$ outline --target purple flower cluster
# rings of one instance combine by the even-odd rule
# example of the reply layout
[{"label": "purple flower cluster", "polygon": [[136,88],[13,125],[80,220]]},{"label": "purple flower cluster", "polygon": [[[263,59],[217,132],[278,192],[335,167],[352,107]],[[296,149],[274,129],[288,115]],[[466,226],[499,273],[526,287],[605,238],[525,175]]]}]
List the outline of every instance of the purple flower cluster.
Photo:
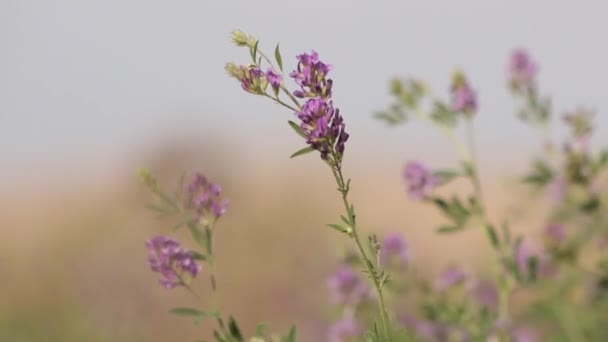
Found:
[{"label": "purple flower cluster", "polygon": [[454,286],[459,284],[465,281],[467,275],[463,269],[456,267],[450,267],[441,274],[436,283],[436,289],[439,291],[443,291]]},{"label": "purple flower cluster", "polygon": [[157,236],[145,242],[149,252],[148,260],[151,270],[161,274],[160,282],[165,288],[170,289],[182,285],[186,285],[188,280],[194,279],[201,269],[201,265],[196,262],[191,252],[185,249],[181,248],[179,242],[170,238],[163,236]]},{"label": "purple flower cluster", "polygon": [[510,56],[508,69],[509,81],[513,90],[525,92],[534,90],[535,86],[535,80],[538,70],[537,64],[533,61],[528,52],[522,49],[516,49]]},{"label": "purple flower cluster", "polygon": [[338,108],[334,108],[331,94],[332,80],[325,78],[332,67],[318,60],[318,53],[314,51],[310,54],[303,53],[297,57],[299,61],[297,69],[289,74],[302,89],[294,91],[294,95],[301,98],[309,98],[296,114],[301,121],[300,127],[302,132],[306,137],[306,142],[314,149],[320,151],[322,159],[327,159],[330,154],[335,153],[338,160],[342,157],[349,135],[345,130],[345,125]]},{"label": "purple flower cluster", "polygon": [[350,305],[355,306],[361,302],[370,295],[369,288],[363,279],[360,278],[356,271],[349,267],[343,266],[336,271],[328,280],[328,285],[333,303],[339,304]]},{"label": "purple flower cluster", "polygon": [[297,69],[291,72],[289,76],[292,77],[301,89],[293,92],[294,96],[301,98],[309,97],[312,98],[316,97],[327,98],[331,98],[331,91],[333,83],[334,82],[326,77],[333,66],[324,63],[319,60],[317,52],[313,50],[310,54],[304,53],[297,56],[298,61]]},{"label": "purple flower cluster", "polygon": [[431,170],[421,163],[415,161],[411,161],[406,164],[403,175],[406,183],[409,196],[415,200],[421,200],[427,198],[433,190],[439,183],[439,179],[432,174]]},{"label": "purple flower cluster", "polygon": [[329,338],[328,338],[330,342],[343,342],[357,337],[361,335],[361,329],[356,320],[353,313],[347,313],[343,318],[336,322],[332,324],[329,330]]},{"label": "purple flower cluster", "polygon": [[453,111],[463,113],[470,115],[474,114],[477,110],[478,105],[477,102],[477,97],[476,93],[469,84],[467,78],[459,71],[454,74],[451,87],[452,99],[451,107]]},{"label": "purple flower cluster", "polygon": [[263,72],[256,66],[240,66],[236,74],[237,79],[240,80],[242,89],[249,93],[256,94],[264,94],[268,83]]},{"label": "purple flower cluster", "polygon": [[207,218],[211,215],[215,219],[216,219],[224,215],[228,206],[228,200],[223,200],[219,197],[222,190],[220,184],[209,182],[205,176],[200,173],[196,173],[193,179],[190,183],[187,189],[190,195],[191,205],[197,214],[199,218]]},{"label": "purple flower cluster", "polygon": [[408,246],[406,242],[401,235],[396,233],[393,233],[386,236],[381,246],[380,256],[380,260],[382,264],[386,266],[391,265],[395,265],[404,266],[409,260],[409,250]]}]

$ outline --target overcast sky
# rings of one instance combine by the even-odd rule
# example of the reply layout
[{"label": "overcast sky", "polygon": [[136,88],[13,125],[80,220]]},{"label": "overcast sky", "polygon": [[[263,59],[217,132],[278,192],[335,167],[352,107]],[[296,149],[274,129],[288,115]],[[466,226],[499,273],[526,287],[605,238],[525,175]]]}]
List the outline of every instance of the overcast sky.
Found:
[{"label": "overcast sky", "polygon": [[[389,131],[370,119],[370,113],[388,104],[386,81],[394,75],[416,75],[428,81],[436,93],[444,95],[452,69],[458,65],[466,71],[480,95],[479,133],[486,150],[506,143],[521,148],[535,140],[513,117],[513,102],[504,87],[506,57],[513,47],[527,47],[541,64],[542,91],[555,97],[555,107],[561,111],[584,104],[603,111],[608,107],[608,1],[529,0],[509,1],[472,0],[446,1],[349,1],[307,0],[211,1],[207,0],[173,1],[141,0],[56,1],[0,0],[0,167],[6,171],[69,158],[120,156],[130,149],[140,148],[165,133],[222,131],[233,142],[268,144],[269,130],[283,129],[287,115],[277,107],[241,92],[238,84],[226,77],[223,66],[226,61],[247,62],[247,53],[230,45],[229,32],[238,27],[262,39],[261,46],[269,50],[280,40],[286,66],[292,68],[294,54],[313,48],[335,68],[333,74],[336,103],[342,110],[355,144],[376,148],[382,145],[368,142],[384,139],[389,147],[407,137],[410,143],[429,133],[405,128]],[[608,122],[598,115],[606,127]]]}]

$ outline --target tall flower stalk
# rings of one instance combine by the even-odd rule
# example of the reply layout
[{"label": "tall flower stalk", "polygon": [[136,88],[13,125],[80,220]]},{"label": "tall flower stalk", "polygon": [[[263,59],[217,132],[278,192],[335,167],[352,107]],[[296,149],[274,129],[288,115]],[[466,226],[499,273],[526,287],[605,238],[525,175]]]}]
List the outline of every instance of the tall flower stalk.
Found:
[{"label": "tall flower stalk", "polygon": [[[226,71],[240,82],[244,91],[269,98],[293,112],[300,122],[288,121],[291,128],[304,139],[308,146],[297,151],[291,156],[294,157],[316,151],[320,154],[321,159],[327,164],[333,175],[344,206],[345,213],[340,224],[330,224],[329,226],[351,237],[355,244],[376,291],[381,325],[381,341],[390,340],[389,319],[383,295],[383,287],[388,277],[381,269],[376,256],[370,256],[363,243],[357,224],[357,217],[354,206],[349,198],[350,180],[346,180],[343,173],[342,161],[346,143],[350,136],[345,130],[345,124],[338,108],[334,107],[332,96],[333,80],[327,77],[333,66],[320,61],[316,51],[297,55],[298,65],[289,75],[300,88],[290,92],[284,83],[282,58],[277,44],[275,51],[276,66],[258,46],[259,41],[240,31],[233,31],[232,41],[238,46],[248,47],[251,57],[251,63],[247,66],[238,66],[233,63],[226,64]],[[270,66],[266,72],[262,72],[262,60]],[[286,95],[293,105],[286,102],[281,98],[281,94]],[[298,99],[303,100],[302,105]],[[379,254],[379,249],[374,252]]]}]

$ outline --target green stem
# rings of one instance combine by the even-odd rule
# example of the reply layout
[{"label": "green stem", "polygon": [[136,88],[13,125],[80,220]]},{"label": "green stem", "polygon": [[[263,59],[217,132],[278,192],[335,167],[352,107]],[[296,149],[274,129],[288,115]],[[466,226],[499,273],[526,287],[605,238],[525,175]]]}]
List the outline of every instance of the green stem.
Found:
[{"label": "green stem", "polygon": [[341,192],[344,206],[350,222],[352,231],[350,235],[354,240],[365,265],[371,277],[378,296],[378,301],[382,328],[385,338],[388,338],[389,333],[388,322],[388,316],[385,305],[382,287],[376,276],[376,272],[373,264],[362,244],[356,226],[356,216],[353,207],[348,198],[349,186],[345,183],[340,163],[334,151],[332,155],[334,163],[328,163],[331,168],[340,192]]},{"label": "green stem", "polygon": [[[286,87],[283,83],[281,83],[280,88],[291,100],[294,103],[298,109],[301,109],[301,106],[299,102],[293,95]],[[258,50],[258,52],[262,57],[270,66],[272,70],[276,73],[282,73],[278,70],[277,70],[271,60],[260,50]],[[287,107],[295,111],[299,111],[289,107]],[[278,100],[278,95],[276,99]]]}]

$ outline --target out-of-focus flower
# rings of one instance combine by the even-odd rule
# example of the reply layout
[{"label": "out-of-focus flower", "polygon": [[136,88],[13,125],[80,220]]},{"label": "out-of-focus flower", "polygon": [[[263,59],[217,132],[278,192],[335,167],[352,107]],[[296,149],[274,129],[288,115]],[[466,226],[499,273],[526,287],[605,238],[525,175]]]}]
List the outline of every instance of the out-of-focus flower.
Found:
[{"label": "out-of-focus flower", "polygon": [[529,274],[531,260],[536,258],[536,271],[538,277],[548,277],[555,273],[556,269],[551,263],[549,258],[545,251],[537,244],[528,239],[523,239],[514,251],[515,262],[519,273],[525,276]]},{"label": "out-of-focus flower", "polygon": [[584,108],[580,108],[575,111],[567,113],[563,116],[564,122],[570,127],[572,135],[575,139],[574,145],[575,149],[581,152],[587,152],[588,142],[590,137],[593,130],[592,117],[593,119],[593,112]]},{"label": "out-of-focus flower", "polygon": [[439,182],[439,179],[432,174],[431,170],[421,163],[414,161],[409,161],[405,166],[403,177],[407,185],[407,190],[410,197],[415,200],[421,200],[427,198]]},{"label": "out-of-focus flower", "polygon": [[337,304],[356,305],[366,298],[370,295],[369,288],[367,285],[352,268],[344,266],[337,270],[334,274],[329,277],[328,284],[332,301]]},{"label": "out-of-focus flower", "polygon": [[148,260],[151,270],[161,274],[160,282],[165,288],[170,289],[177,286],[186,285],[188,281],[192,280],[201,271],[201,265],[196,262],[191,252],[185,249],[181,248],[179,242],[173,239],[163,236],[156,236],[146,242],[149,254]]},{"label": "out-of-focus flower", "polygon": [[400,323],[410,330],[414,331],[418,337],[425,341],[427,340],[434,341],[446,341],[450,333],[450,329],[447,325],[436,322],[428,321],[419,319],[409,314],[406,313],[398,315],[398,319],[399,323]]},{"label": "out-of-focus flower", "polygon": [[207,178],[202,173],[196,173],[187,187],[191,201],[189,205],[197,214],[200,218],[217,219],[226,213],[229,201],[220,197],[222,189],[219,184],[209,182]]},{"label": "out-of-focus flower", "polygon": [[306,141],[311,147],[320,152],[323,159],[327,159],[330,153],[335,152],[338,159],[340,160],[345,149],[345,144],[349,137],[345,130],[345,125],[341,116],[338,108],[334,108],[331,100],[316,97],[307,100],[300,111],[296,113],[301,122],[300,127],[302,132],[306,137]]},{"label": "out-of-focus flower", "polygon": [[486,280],[477,280],[472,282],[469,288],[471,295],[475,299],[477,303],[490,309],[496,309],[498,305],[498,290],[494,283],[490,281]]},{"label": "out-of-focus flower", "polygon": [[402,266],[406,265],[409,259],[409,249],[407,243],[404,239],[403,236],[397,233],[391,233],[386,236],[381,245],[380,256],[381,263],[386,266],[391,265],[395,265]]},{"label": "out-of-focus flower", "polygon": [[548,225],[547,225],[545,229],[545,235],[548,240],[553,243],[560,243],[564,241],[566,237],[566,232],[564,227],[562,224],[552,223]]},{"label": "out-of-focus flower", "polygon": [[472,88],[464,75],[461,71],[457,71],[453,74],[451,89],[452,99],[451,106],[453,111],[463,113],[468,116],[472,116],[477,110],[478,105],[476,92]]},{"label": "out-of-focus flower", "polygon": [[510,55],[508,70],[508,76],[511,87],[514,91],[525,92],[533,90],[535,86],[535,80],[538,70],[537,64],[533,61],[528,52],[522,49],[517,49]]},{"label": "out-of-focus flower", "polygon": [[310,54],[304,53],[297,56],[298,62],[296,70],[292,71],[289,76],[292,77],[301,89],[293,92],[294,96],[301,98],[308,97],[316,97],[327,98],[331,97],[331,91],[333,83],[334,82],[326,77],[333,66],[324,63],[319,60],[318,53],[313,50]]},{"label": "out-of-focus flower", "polygon": [[566,194],[567,190],[567,180],[562,176],[558,176],[553,179],[547,188],[550,202],[555,205],[560,203],[564,198]]},{"label": "out-of-focus flower", "polygon": [[358,324],[352,312],[347,312],[343,318],[336,322],[332,324],[329,330],[329,342],[339,342],[354,341],[361,336],[362,330]]},{"label": "out-of-focus flower", "polygon": [[442,272],[440,276],[436,282],[436,289],[439,291],[443,291],[454,286],[459,284],[465,281],[467,275],[463,269],[458,267],[453,266],[448,268],[443,272]]}]

